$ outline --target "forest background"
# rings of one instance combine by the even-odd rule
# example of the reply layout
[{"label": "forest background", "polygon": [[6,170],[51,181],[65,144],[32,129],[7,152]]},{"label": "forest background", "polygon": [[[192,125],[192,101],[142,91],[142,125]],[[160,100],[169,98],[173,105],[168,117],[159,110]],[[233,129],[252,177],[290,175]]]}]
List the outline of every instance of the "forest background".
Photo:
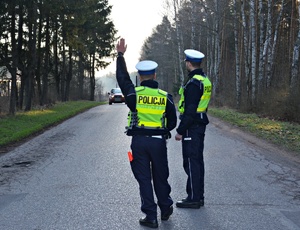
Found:
[{"label": "forest background", "polygon": [[[300,92],[299,69],[300,33],[300,0],[216,0],[212,1],[196,0],[164,0],[165,14],[162,21],[145,41],[141,50],[140,59],[152,59],[159,63],[157,73],[160,87],[173,94],[176,100],[179,87],[186,81],[186,75],[183,51],[188,48],[201,50],[206,56],[202,65],[204,70],[213,83],[213,97],[211,103],[215,107],[225,106],[243,112],[249,112],[281,120],[300,122]],[[115,57],[114,47],[118,38],[113,22],[109,18],[111,7],[106,0],[87,0],[83,2],[76,0],[1,0],[0,5],[0,67],[0,112],[14,114],[19,110],[29,111],[34,105],[46,106],[57,101],[80,100],[84,99],[97,100],[106,93],[95,77],[95,72],[105,68],[109,63],[106,58]],[[136,73],[130,73],[134,77]]]}]

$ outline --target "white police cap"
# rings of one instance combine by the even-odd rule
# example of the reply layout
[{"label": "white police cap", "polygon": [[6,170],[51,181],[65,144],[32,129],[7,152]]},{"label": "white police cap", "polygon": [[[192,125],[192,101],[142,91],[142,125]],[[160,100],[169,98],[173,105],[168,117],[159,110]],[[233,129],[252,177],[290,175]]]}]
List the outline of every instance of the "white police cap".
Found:
[{"label": "white police cap", "polygon": [[205,56],[202,52],[192,49],[186,49],[184,52],[186,56],[185,61],[197,62],[201,62],[202,60]]},{"label": "white police cap", "polygon": [[143,60],[145,61],[140,61],[140,62],[135,65],[137,66],[135,66],[138,71],[139,74],[142,75],[147,75],[154,74],[155,72],[156,67],[157,69],[158,64],[156,62],[149,60]]}]

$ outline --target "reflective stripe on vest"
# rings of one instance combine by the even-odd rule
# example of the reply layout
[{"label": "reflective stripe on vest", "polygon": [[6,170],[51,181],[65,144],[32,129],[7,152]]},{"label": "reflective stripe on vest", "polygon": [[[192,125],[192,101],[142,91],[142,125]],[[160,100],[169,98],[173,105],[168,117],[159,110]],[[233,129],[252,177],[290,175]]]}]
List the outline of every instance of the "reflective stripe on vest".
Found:
[{"label": "reflective stripe on vest", "polygon": [[150,88],[148,87],[140,86],[135,88],[136,94],[136,107],[137,113],[130,112],[128,120],[128,126],[132,128],[134,126],[139,128],[154,129],[164,129],[166,125],[165,116],[166,107],[167,101],[167,92],[163,91],[164,90]]},{"label": "reflective stripe on vest", "polygon": [[[212,85],[209,79],[200,75],[194,75],[193,78],[199,81],[201,81],[204,87],[203,94],[198,105],[197,109],[197,113],[199,113],[206,112],[211,96]],[[180,98],[178,105],[178,109],[181,115],[182,114],[184,113],[184,91],[185,87],[191,82],[188,82],[185,86],[180,88],[179,93],[181,97]]]}]

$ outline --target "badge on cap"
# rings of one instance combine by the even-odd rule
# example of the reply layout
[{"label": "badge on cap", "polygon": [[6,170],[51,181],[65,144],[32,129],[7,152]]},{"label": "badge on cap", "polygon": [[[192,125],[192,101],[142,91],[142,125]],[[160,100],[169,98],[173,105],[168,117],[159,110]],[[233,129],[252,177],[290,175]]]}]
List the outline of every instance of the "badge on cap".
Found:
[{"label": "badge on cap", "polygon": [[139,74],[142,75],[150,75],[155,73],[155,69],[157,68],[158,64],[156,62],[149,60],[145,60],[143,61],[142,61],[136,64],[136,66],[135,66],[138,71]]},{"label": "badge on cap", "polygon": [[193,49],[188,49],[184,51],[184,52],[186,56],[185,61],[197,62],[201,62],[202,60],[205,56],[203,53]]}]

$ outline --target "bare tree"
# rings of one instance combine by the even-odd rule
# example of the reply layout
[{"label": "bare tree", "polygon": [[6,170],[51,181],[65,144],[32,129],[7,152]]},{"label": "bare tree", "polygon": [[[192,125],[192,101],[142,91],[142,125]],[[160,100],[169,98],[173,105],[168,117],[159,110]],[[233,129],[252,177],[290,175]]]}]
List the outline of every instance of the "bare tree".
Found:
[{"label": "bare tree", "polygon": [[241,93],[241,88],[240,69],[240,59],[239,46],[239,42],[238,27],[239,17],[237,14],[237,1],[235,0],[233,0],[233,11],[234,17],[233,21],[234,27],[235,47],[235,80],[236,86],[235,84],[236,96],[236,107],[238,108],[240,107]]},{"label": "bare tree", "polygon": [[179,69],[180,81],[181,85],[183,84],[184,80],[184,75],[182,65],[180,64],[181,56],[182,58],[183,49],[182,47],[183,41],[181,33],[180,23],[178,19],[178,10],[181,4],[181,0],[173,0],[173,6],[175,18],[173,19],[175,20],[176,36],[178,47],[178,55]]},{"label": "bare tree", "polygon": [[298,33],[295,44],[294,43],[293,55],[291,71],[291,77],[290,86],[291,92],[297,92],[297,88],[299,83],[299,69],[300,43],[300,3],[298,3]]},{"label": "bare tree", "polygon": [[260,26],[259,37],[259,57],[258,76],[258,94],[261,94],[264,87],[263,88],[264,82],[264,48],[265,30],[265,23],[263,9],[263,0],[259,0],[258,7],[259,22]]},{"label": "bare tree", "polygon": [[278,37],[278,32],[280,23],[282,16],[284,5],[284,0],[281,0],[281,2],[278,6],[279,11],[276,23],[274,30],[274,34],[272,38],[272,44],[270,52],[268,52],[267,69],[267,77],[266,75],[267,81],[267,87],[268,89],[271,85],[271,83],[273,72],[274,61],[276,48]]},{"label": "bare tree", "polygon": [[219,77],[221,58],[221,48],[220,43],[221,45],[220,36],[221,32],[220,25],[221,20],[220,18],[222,14],[221,13],[220,1],[216,0],[214,0],[214,5],[215,13],[213,21],[214,19],[214,33],[212,39],[213,44],[214,48],[214,63],[213,74],[214,84],[213,91],[216,96],[216,90],[218,89],[219,85]]},{"label": "bare tree", "polygon": [[194,48],[195,49],[196,30],[196,28],[195,28],[197,24],[196,25],[197,18],[196,9],[197,11],[196,2],[195,0],[191,0],[191,48]]},{"label": "bare tree", "polygon": [[[173,14],[172,20],[176,19],[177,24],[173,21],[171,25],[174,30],[171,39],[177,47],[172,58],[179,59],[181,53],[178,48],[190,47],[195,45],[196,49],[201,47],[206,55],[205,64],[206,71],[213,81],[214,94],[213,101],[215,105],[233,106],[244,111],[250,111],[266,115],[299,120],[299,105],[300,47],[299,0],[221,0],[217,1],[197,0],[187,0],[183,1],[169,0],[172,6],[168,11],[173,13],[175,8],[176,18]],[[227,88],[235,88],[231,91]],[[290,67],[290,71],[285,71]]]},{"label": "bare tree", "polygon": [[9,115],[14,115],[16,111],[16,101],[17,93],[16,78],[18,62],[17,48],[16,47],[15,28],[16,22],[15,24],[16,16],[15,7],[15,3],[13,0],[12,4],[13,3],[11,7],[10,6],[11,22],[11,33],[12,53],[12,66],[10,72],[11,72],[12,80],[11,90],[10,101]]},{"label": "bare tree", "polygon": [[250,90],[249,84],[250,72],[250,62],[249,57],[250,59],[249,50],[249,36],[246,15],[245,10],[246,12],[245,5],[245,1],[242,0],[241,3],[241,8],[243,31],[243,51],[244,51],[243,55],[243,59],[245,72],[245,76],[247,80],[246,82],[247,82],[246,84],[248,96],[249,96]]},{"label": "bare tree", "polygon": [[256,67],[257,49],[256,30],[256,25],[255,21],[256,17],[255,11],[256,13],[255,0],[250,0],[250,21],[251,41],[251,99],[252,105],[255,105],[256,93]]},{"label": "bare tree", "polygon": [[30,54],[28,62],[28,75],[25,84],[25,111],[27,111],[31,110],[32,106],[32,101],[34,93],[34,79],[36,64],[36,47],[37,27],[37,4],[35,3],[28,7],[28,34],[29,38],[28,45],[29,54]]}]

